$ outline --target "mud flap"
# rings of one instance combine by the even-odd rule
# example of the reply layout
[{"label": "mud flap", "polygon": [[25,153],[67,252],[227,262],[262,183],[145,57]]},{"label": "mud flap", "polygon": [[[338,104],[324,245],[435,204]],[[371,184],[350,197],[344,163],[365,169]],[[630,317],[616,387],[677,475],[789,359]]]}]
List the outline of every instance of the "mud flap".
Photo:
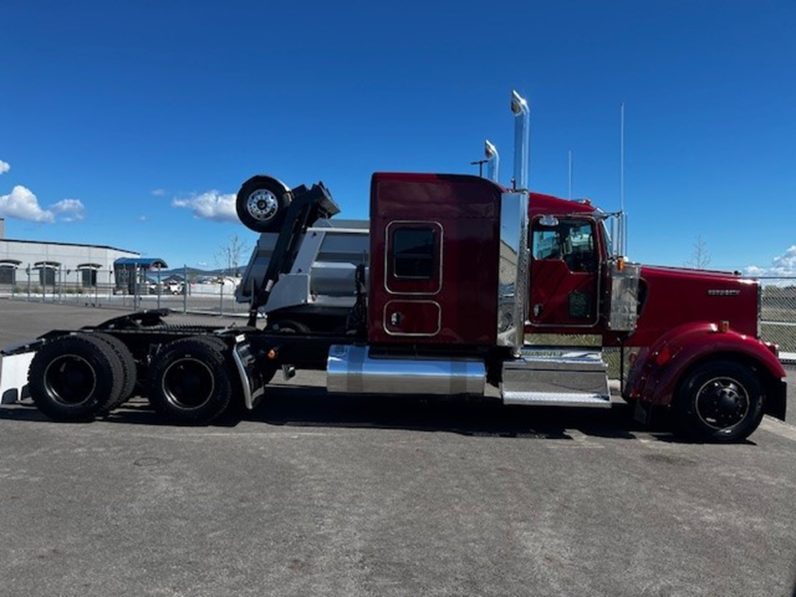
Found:
[{"label": "mud flap", "polygon": [[635,401],[633,417],[635,421],[643,425],[650,425],[652,418],[652,406],[646,403],[642,403],[640,399]]},{"label": "mud flap", "polygon": [[0,357],[0,405],[4,405],[13,404],[20,401],[26,395],[28,380],[28,371],[32,360],[36,351],[28,351],[4,356]]}]

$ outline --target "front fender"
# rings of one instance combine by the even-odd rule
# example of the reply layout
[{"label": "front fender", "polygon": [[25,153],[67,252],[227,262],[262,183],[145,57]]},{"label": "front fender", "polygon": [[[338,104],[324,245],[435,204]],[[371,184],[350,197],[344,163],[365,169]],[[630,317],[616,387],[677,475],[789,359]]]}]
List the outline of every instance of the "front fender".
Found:
[{"label": "front fender", "polygon": [[771,347],[758,339],[730,330],[722,332],[716,324],[704,322],[685,324],[672,329],[654,344],[640,352],[629,373],[626,394],[631,398],[653,405],[670,405],[676,388],[686,371],[697,362],[712,358],[736,358],[756,365],[775,381],[771,398],[778,404],[772,404],[772,414],[778,414],[781,406],[784,417],[784,394],[781,390],[782,378],[786,377],[786,373]]}]

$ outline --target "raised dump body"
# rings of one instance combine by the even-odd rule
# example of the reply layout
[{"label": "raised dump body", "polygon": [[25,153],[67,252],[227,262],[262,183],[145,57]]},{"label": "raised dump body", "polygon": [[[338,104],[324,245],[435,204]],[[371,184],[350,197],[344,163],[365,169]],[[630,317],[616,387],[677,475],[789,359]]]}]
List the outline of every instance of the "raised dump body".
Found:
[{"label": "raised dump body", "polygon": [[[356,301],[356,267],[363,263],[367,268],[369,249],[369,222],[365,220],[321,219],[301,235],[296,256],[285,264],[286,273],[282,274],[274,285],[265,304],[258,309],[267,315],[271,323],[288,321],[315,330],[317,325],[321,330],[334,329],[342,324]],[[261,233],[244,272],[240,286],[236,290],[237,302],[251,302],[252,290],[260,287],[277,243],[279,232]]]}]

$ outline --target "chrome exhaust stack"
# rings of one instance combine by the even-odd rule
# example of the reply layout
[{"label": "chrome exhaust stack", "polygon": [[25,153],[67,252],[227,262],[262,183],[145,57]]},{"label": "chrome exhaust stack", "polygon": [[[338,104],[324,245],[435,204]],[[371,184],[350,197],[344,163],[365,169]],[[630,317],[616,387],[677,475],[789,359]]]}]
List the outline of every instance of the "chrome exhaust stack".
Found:
[{"label": "chrome exhaust stack", "polygon": [[513,186],[513,190],[528,190],[529,141],[530,126],[529,121],[530,113],[527,101],[516,91],[512,91],[511,106],[511,110],[515,117],[515,134]]},{"label": "chrome exhaust stack", "polygon": [[487,166],[487,178],[498,184],[499,172],[499,153],[495,145],[490,140],[485,140],[484,150]]}]

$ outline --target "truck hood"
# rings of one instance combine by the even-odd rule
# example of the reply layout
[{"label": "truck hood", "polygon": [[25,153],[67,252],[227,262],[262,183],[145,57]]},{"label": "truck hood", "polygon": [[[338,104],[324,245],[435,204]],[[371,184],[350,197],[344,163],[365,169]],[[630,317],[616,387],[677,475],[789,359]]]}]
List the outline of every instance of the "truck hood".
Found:
[{"label": "truck hood", "polygon": [[645,345],[675,327],[688,323],[728,321],[731,329],[749,336],[757,336],[758,300],[758,285],[756,281],[742,278],[734,273],[717,271],[641,265],[639,294],[640,312],[637,328],[631,339],[632,344]]}]

